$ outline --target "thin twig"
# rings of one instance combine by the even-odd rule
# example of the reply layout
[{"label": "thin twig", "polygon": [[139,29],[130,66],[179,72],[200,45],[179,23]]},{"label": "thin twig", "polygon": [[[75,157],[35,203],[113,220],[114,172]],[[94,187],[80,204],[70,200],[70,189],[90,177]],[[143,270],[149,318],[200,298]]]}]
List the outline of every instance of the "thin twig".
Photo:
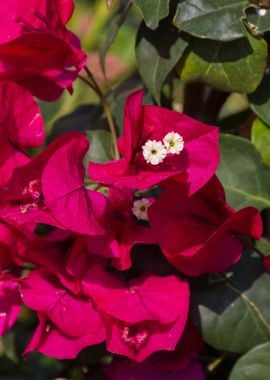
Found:
[{"label": "thin twig", "polygon": [[82,80],[92,88],[96,93],[100,99],[101,102],[106,116],[111,134],[113,144],[114,148],[114,155],[115,159],[119,159],[120,157],[117,144],[117,134],[116,129],[110,109],[109,105],[105,97],[103,92],[98,84],[95,79],[93,75],[87,66],[84,67],[84,68],[88,76],[88,79],[85,78],[81,76],[78,77]]},{"label": "thin twig", "polygon": [[223,361],[226,358],[227,354],[225,351],[224,353],[223,353],[217,358],[207,365],[207,369],[210,373],[214,371]]},{"label": "thin twig", "polygon": [[247,248],[251,249],[257,253],[263,258],[265,258],[265,256],[263,252],[254,245],[254,243],[249,240],[245,239],[241,239],[243,243],[246,247]]}]

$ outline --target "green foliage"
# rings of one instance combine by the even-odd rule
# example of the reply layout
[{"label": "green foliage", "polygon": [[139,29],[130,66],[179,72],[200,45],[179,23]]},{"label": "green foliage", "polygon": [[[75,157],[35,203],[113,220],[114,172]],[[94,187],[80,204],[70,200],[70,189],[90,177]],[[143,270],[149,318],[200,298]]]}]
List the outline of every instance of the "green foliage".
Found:
[{"label": "green foliage", "polygon": [[246,206],[251,205],[261,210],[270,207],[270,171],[263,163],[261,156],[253,145],[246,139],[230,135],[223,134],[220,138],[221,161],[217,173],[225,189],[227,200],[234,208],[239,209]]},{"label": "green foliage", "polygon": [[232,270],[228,277],[218,276],[204,286],[200,283],[200,287],[194,288],[193,305],[193,314],[205,341],[218,350],[239,353],[244,353],[251,349],[259,344],[266,342],[270,339],[270,310],[269,306],[270,298],[269,290],[270,284],[270,276],[264,272],[261,261],[261,257],[245,252],[241,260]]},{"label": "green foliage", "polygon": [[241,20],[243,10],[249,3],[248,1],[238,0],[206,0],[202,1],[194,0],[187,0],[185,1],[181,1],[177,10],[174,21],[175,25],[180,29],[187,32],[196,37],[205,38],[221,41],[229,41],[246,36],[245,35],[245,28]]},{"label": "green foliage", "polygon": [[149,28],[154,29],[158,27],[159,21],[167,16],[169,12],[169,0],[132,0],[134,4],[138,7],[143,16],[145,22]]},{"label": "green foliage", "polygon": [[270,378],[270,364],[269,360],[270,350],[270,344],[269,342],[258,346],[251,350],[241,358],[235,365],[229,378],[229,380],[266,380]]},{"label": "green foliage", "polygon": [[270,77],[267,75],[265,75],[262,80],[256,91],[249,95],[249,99],[250,103],[252,109],[261,120],[268,125],[270,125]]},{"label": "green foliage", "polygon": [[148,29],[145,24],[142,24],[138,32],[136,53],[138,66],[139,71],[143,80],[150,92],[158,103],[160,103],[160,98],[162,87],[167,77],[183,54],[188,44],[187,42],[179,37],[179,32],[170,24],[170,20],[168,19],[161,22],[158,28],[154,30]]},{"label": "green foliage", "polygon": [[252,142],[260,153],[266,165],[270,166],[270,128],[267,127],[263,122],[258,119],[253,123],[252,129],[252,133],[251,138]]},{"label": "green foliage", "polygon": [[189,39],[189,46],[183,59],[180,61],[179,70],[180,77],[184,82],[198,80],[202,80],[216,88],[231,92],[236,92],[249,93],[254,91],[257,87],[262,79],[266,63],[267,53],[267,46],[264,40],[255,38],[247,34],[248,37],[229,42],[214,41],[195,38]]},{"label": "green foliage", "polygon": [[104,130],[93,130],[87,132],[87,135],[89,139],[90,143],[90,147],[89,151],[87,155],[87,162],[91,160],[91,161],[98,162],[104,162],[109,161],[113,159],[113,146],[110,133]]}]

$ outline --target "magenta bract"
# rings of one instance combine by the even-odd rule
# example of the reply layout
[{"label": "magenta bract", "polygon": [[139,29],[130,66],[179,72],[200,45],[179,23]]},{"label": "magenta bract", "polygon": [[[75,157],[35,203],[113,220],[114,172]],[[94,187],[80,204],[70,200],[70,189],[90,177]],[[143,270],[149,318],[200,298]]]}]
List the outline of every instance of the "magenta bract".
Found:
[{"label": "magenta bract", "polygon": [[67,29],[65,25],[69,20],[73,12],[73,0],[32,0],[25,2],[18,0],[11,0],[0,4],[0,17],[1,21],[0,32],[0,79],[9,79],[27,88],[35,95],[45,100],[54,100],[58,98],[66,87],[71,90],[72,83],[76,79],[86,60],[86,55],[80,50],[80,43],[76,36]]},{"label": "magenta bract", "polygon": [[[213,175],[217,167],[219,160],[218,137],[218,132],[217,128],[201,123],[187,116],[164,108],[153,106],[142,106],[143,91],[139,91],[130,95],[126,102],[123,134],[119,140],[119,150],[123,157],[119,160],[103,164],[94,163],[90,163],[89,168],[89,174],[92,179],[103,184],[142,190],[161,183],[169,178],[184,184],[189,194],[193,193],[203,186]],[[163,141],[164,137],[170,132],[174,132],[182,136],[184,143],[184,149],[178,154],[168,154],[164,161],[157,165],[152,165],[146,162],[143,156],[143,146],[148,141]]]}]

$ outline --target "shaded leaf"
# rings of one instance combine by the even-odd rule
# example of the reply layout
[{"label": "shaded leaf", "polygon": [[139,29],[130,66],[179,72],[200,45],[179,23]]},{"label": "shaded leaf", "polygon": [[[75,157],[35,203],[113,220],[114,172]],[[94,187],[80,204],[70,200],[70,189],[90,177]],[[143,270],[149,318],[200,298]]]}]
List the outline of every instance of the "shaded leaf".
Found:
[{"label": "shaded leaf", "polygon": [[166,17],[169,13],[169,0],[132,0],[132,1],[139,9],[144,19],[146,24],[149,28],[153,29],[157,28],[160,20]]},{"label": "shaded leaf", "polygon": [[270,77],[269,75],[265,75],[262,80],[256,91],[249,95],[248,98],[250,102],[250,105],[252,109],[261,120],[268,125],[270,125]]},{"label": "shaded leaf", "polygon": [[262,79],[266,64],[267,52],[267,46],[265,41],[248,35],[247,38],[242,38],[235,41],[227,42],[221,42],[191,38],[189,46],[187,50],[185,59],[180,61],[179,70],[180,78],[186,82],[188,81],[201,80],[215,87],[224,91],[247,93],[253,92],[257,87]]},{"label": "shaded leaf", "polygon": [[148,29],[143,22],[138,33],[136,50],[136,54],[139,71],[144,81],[150,92],[158,103],[160,103],[160,93],[163,85],[168,75],[182,56],[188,44],[187,41],[180,38],[178,30],[171,25],[169,20],[168,19],[161,21],[158,29],[152,30]]},{"label": "shaded leaf", "polygon": [[229,380],[264,380],[270,379],[270,363],[269,359],[270,355],[270,343],[266,343],[258,346],[253,349],[246,354],[237,361],[230,375]]},{"label": "shaded leaf", "polygon": [[247,206],[254,206],[261,210],[270,206],[270,170],[265,166],[259,153],[249,140],[231,135],[222,134],[220,138],[221,159],[217,174],[225,189],[228,203],[233,207],[237,209]]},{"label": "shaded leaf", "polygon": [[174,23],[177,27],[186,32],[197,37],[211,39],[221,41],[229,41],[246,36],[245,35],[245,28],[241,20],[243,13],[243,9],[249,4],[249,1],[237,0],[185,0],[178,5],[177,11],[174,19]]},{"label": "shaded leaf", "polygon": [[251,138],[252,142],[260,153],[266,165],[270,166],[270,128],[267,127],[263,122],[258,119],[255,121],[252,126]]},{"label": "shaded leaf", "polygon": [[259,344],[266,342],[270,339],[270,307],[269,309],[270,295],[269,291],[270,283],[270,278],[269,274],[264,272],[262,265],[261,258],[254,254],[244,252],[243,256],[239,263],[232,268],[232,273],[225,280],[221,275],[218,281],[213,281],[205,286],[200,285],[198,289],[193,288],[193,314],[196,324],[200,327],[204,340],[218,350],[240,353],[246,352]]},{"label": "shaded leaf", "polygon": [[84,105],[79,107],[73,112],[57,120],[54,124],[51,132],[48,138],[48,143],[52,142],[56,138],[64,133],[69,132],[75,130],[83,132],[87,130],[101,128],[106,129],[106,121],[102,118],[103,110],[101,106],[92,104],[90,105]]},{"label": "shaded leaf", "polygon": [[18,361],[18,357],[16,352],[15,337],[16,339],[14,331],[10,331],[4,335],[1,339],[1,344],[3,348],[5,356],[9,359],[15,363],[19,362]]},{"label": "shaded leaf", "polygon": [[91,131],[87,131],[86,133],[90,142],[90,147],[86,157],[88,161],[99,162],[104,162],[108,161],[113,160],[113,155],[114,151],[113,146],[111,135],[109,132],[102,130],[93,130]]}]

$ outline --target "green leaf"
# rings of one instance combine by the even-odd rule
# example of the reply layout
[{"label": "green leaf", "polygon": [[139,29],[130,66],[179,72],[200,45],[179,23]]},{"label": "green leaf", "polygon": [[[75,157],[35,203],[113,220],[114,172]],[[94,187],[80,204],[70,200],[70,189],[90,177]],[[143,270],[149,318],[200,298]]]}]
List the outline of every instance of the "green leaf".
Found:
[{"label": "green leaf", "polygon": [[108,161],[113,160],[113,145],[110,133],[106,131],[102,130],[94,130],[90,131],[87,131],[86,133],[90,141],[90,147],[88,152],[85,158],[89,161],[100,162],[104,162]]},{"label": "green leaf", "polygon": [[243,256],[239,263],[232,268],[232,273],[224,279],[220,274],[219,280],[212,281],[204,286],[200,283],[197,287],[192,289],[193,298],[192,305],[192,312],[194,320],[201,330],[204,340],[218,350],[240,353],[246,352],[259,344],[267,342],[270,338],[270,310],[269,306],[270,298],[270,278],[269,274],[264,272],[261,258],[255,254],[251,254],[244,252]]},{"label": "green leaf", "polygon": [[125,0],[120,3],[120,4],[118,8],[115,13],[114,13],[109,26],[108,29],[106,39],[103,45],[101,46],[100,51],[100,64],[105,78],[108,83],[105,67],[105,63],[106,55],[107,53],[114,41],[117,36],[119,30],[122,25],[126,19],[130,6],[130,2],[126,0]]},{"label": "green leaf", "polygon": [[4,335],[1,339],[1,343],[0,344],[2,347],[4,355],[13,362],[16,363],[18,362],[18,357],[16,352],[15,335],[14,331],[10,331]]},{"label": "green leaf", "polygon": [[169,13],[169,0],[132,0],[132,1],[139,9],[144,19],[146,24],[149,28],[153,29],[157,28],[160,20],[166,17]]},{"label": "green leaf", "polygon": [[256,91],[249,95],[248,98],[250,102],[250,105],[252,109],[261,120],[268,125],[270,125],[270,79],[269,75],[265,75],[262,80]]},{"label": "green leaf", "polygon": [[230,375],[229,380],[266,380],[270,379],[270,363],[269,359],[270,355],[270,342],[260,345],[251,350],[239,359],[236,363]]},{"label": "green leaf", "polygon": [[256,241],[256,248],[260,250],[260,252],[264,254],[266,256],[270,254],[270,241],[266,238],[262,238],[258,241]]},{"label": "green leaf", "polygon": [[150,92],[158,103],[160,103],[160,95],[162,87],[168,75],[182,56],[188,44],[186,41],[179,37],[179,33],[177,29],[173,27],[168,19],[161,21],[159,27],[154,31],[147,28],[143,22],[138,33],[136,51],[137,62],[140,74]]},{"label": "green leaf", "polygon": [[242,38],[235,41],[227,42],[220,42],[195,38],[191,38],[189,47],[186,51],[185,59],[180,60],[179,71],[180,77],[184,82],[197,80],[201,80],[215,87],[224,91],[234,92],[249,93],[255,91],[263,76],[266,64],[267,54],[267,45],[264,40],[255,38],[248,34],[246,38]]},{"label": "green leaf", "polygon": [[249,140],[231,135],[222,134],[220,138],[221,159],[217,174],[225,189],[228,203],[237,209],[250,205],[256,207],[261,210],[270,206],[270,170],[265,166],[259,153]]},{"label": "green leaf", "polygon": [[230,41],[245,36],[245,28],[240,18],[243,16],[243,10],[249,3],[249,1],[235,0],[185,0],[178,5],[177,11],[174,20],[174,24],[180,29],[187,32],[192,35],[202,38],[206,38],[221,41]]},{"label": "green leaf", "polygon": [[264,161],[267,166],[270,166],[270,128],[267,127],[263,122],[258,119],[253,123],[252,127],[251,136],[251,140],[252,142],[260,153]]}]

